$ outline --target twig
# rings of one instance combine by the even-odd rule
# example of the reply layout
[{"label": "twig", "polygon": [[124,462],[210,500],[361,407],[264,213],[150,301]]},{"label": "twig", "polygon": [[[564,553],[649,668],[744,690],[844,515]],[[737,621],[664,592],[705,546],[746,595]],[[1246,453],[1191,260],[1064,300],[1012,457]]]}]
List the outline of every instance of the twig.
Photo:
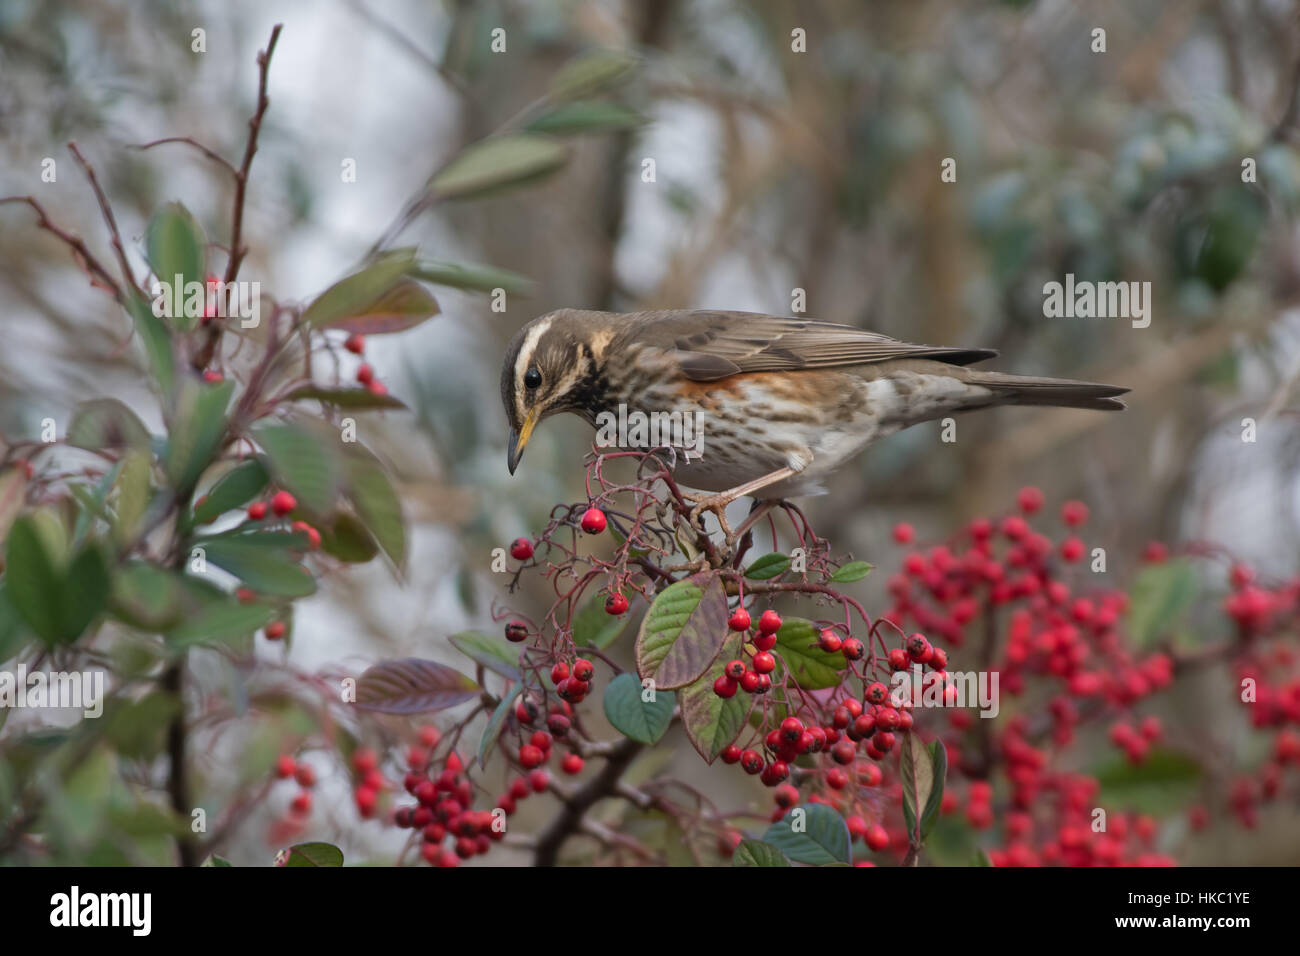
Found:
[{"label": "twig", "polygon": [[553,866],[557,862],[559,851],[568,838],[581,829],[586,811],[599,800],[615,794],[620,778],[627,767],[645,746],[629,737],[614,748],[598,774],[566,799],[560,812],[538,837],[534,858],[534,866]]},{"label": "twig", "polygon": [[80,151],[75,142],[69,142],[67,146],[87,176],[110,234],[111,242],[125,281],[133,290],[139,287],[126,256],[120,233],[107,197],[101,187],[93,168]]},{"label": "twig", "polygon": [[190,137],[168,137],[133,146],[132,148],[144,151],[162,145],[172,143],[179,143],[186,144],[198,150],[205,156],[223,167],[234,177],[238,179],[239,171],[234,165],[211,149],[207,147]]},{"label": "twig", "polygon": [[125,296],[121,287],[103,265],[89,250],[81,238],[55,225],[39,202],[33,196],[12,196],[0,198],[0,203],[25,203],[32,207],[38,215],[38,226],[53,234],[70,247],[79,259],[86,272],[94,279],[98,279],[101,286],[110,290],[118,302],[125,303]]}]

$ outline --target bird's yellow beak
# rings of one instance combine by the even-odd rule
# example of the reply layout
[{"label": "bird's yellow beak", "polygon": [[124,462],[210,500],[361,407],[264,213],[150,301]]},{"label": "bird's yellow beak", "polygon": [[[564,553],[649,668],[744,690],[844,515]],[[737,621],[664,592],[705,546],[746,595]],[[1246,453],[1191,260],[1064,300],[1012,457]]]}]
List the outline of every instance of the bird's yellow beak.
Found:
[{"label": "bird's yellow beak", "polygon": [[539,419],[538,409],[535,407],[529,411],[522,425],[520,430],[511,429],[510,433],[508,451],[508,468],[511,475],[515,473],[519,461]]}]

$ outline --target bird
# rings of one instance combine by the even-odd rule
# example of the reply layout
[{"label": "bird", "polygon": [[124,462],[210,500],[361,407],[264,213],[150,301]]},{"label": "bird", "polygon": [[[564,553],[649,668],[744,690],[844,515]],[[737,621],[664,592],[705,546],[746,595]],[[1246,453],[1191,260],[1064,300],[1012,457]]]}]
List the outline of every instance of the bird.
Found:
[{"label": "bird", "polygon": [[555,414],[572,413],[597,426],[603,415],[674,413],[696,416],[705,437],[699,457],[674,456],[674,481],[699,492],[697,509],[720,510],[744,495],[767,503],[826,491],[825,478],[874,442],[913,425],[962,412],[1005,405],[1026,405],[1121,411],[1127,388],[1081,381],[1009,374],[970,367],[997,355],[996,350],[911,344],[860,328],[799,317],[716,310],[666,310],[625,313],[560,308],[530,321],[513,338],[506,349],[499,386],[509,426],[508,469],[513,476],[539,422]]}]

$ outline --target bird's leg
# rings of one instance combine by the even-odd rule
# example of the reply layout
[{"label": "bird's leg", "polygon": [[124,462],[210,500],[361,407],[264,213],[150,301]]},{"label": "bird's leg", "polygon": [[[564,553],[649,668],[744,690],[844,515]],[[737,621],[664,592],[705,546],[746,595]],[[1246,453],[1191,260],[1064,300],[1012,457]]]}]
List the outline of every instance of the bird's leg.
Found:
[{"label": "bird's leg", "polygon": [[694,524],[702,511],[712,511],[718,517],[720,525],[729,539],[733,536],[725,520],[725,509],[731,502],[797,474],[797,470],[787,466],[733,488],[712,495],[698,496],[683,492],[683,496],[696,503],[689,515],[689,521]]}]

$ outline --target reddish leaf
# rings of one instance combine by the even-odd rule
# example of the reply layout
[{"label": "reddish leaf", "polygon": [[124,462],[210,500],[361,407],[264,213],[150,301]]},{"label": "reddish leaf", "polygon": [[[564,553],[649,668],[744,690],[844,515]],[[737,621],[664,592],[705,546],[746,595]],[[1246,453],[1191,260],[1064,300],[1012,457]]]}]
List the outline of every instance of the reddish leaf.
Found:
[{"label": "reddish leaf", "polygon": [[357,706],[365,710],[393,714],[411,714],[432,712],[449,708],[474,698],[480,689],[477,683],[454,669],[433,661],[414,658],[404,658],[379,663],[366,670],[357,681]]}]

